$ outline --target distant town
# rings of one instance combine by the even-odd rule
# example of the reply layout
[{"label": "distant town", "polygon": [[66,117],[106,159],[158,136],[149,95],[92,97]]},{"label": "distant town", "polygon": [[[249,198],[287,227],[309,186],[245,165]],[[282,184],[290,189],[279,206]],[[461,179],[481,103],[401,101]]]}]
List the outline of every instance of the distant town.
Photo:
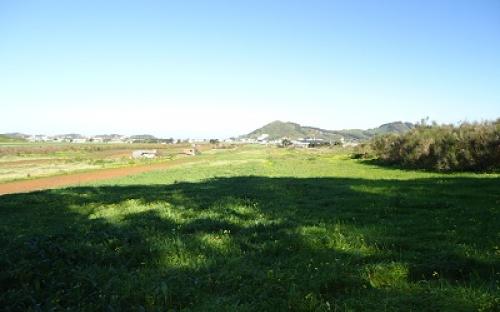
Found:
[{"label": "distant town", "polygon": [[395,122],[384,124],[376,128],[364,130],[360,129],[340,130],[327,130],[315,127],[309,127],[290,122],[274,121],[245,135],[235,137],[225,138],[179,139],[181,138],[158,138],[150,134],[133,135],[129,136],[118,134],[107,134],[87,136],[75,133],[55,135],[46,135],[42,134],[32,135],[17,132],[13,133],[5,133],[0,135],[1,136],[10,140],[15,140],[31,142],[62,143],[68,143],[81,144],[85,143],[108,144],[124,144],[143,143],[166,144],[177,144],[181,143],[200,144],[208,143],[215,144],[221,143],[234,144],[272,144],[285,146],[306,147],[310,147],[340,145],[345,147],[354,146],[367,141],[372,137],[376,135],[391,133],[403,133],[408,131],[414,127],[414,124],[407,122]]},{"label": "distant town", "polygon": [[17,133],[7,133],[3,136],[20,139],[28,142],[39,143],[62,143],[85,144],[91,143],[100,144],[124,144],[145,143],[168,144],[179,144],[183,143],[198,144],[216,144],[220,143],[239,144],[259,144],[292,145],[298,147],[307,147],[325,145],[331,145],[354,146],[358,144],[358,142],[347,141],[342,137],[335,141],[318,138],[310,137],[291,139],[286,137],[275,139],[271,139],[269,134],[265,133],[255,138],[248,138],[244,137],[221,139],[188,139],[160,138],[150,135],[140,135],[128,136],[116,134],[108,135],[103,135],[85,136],[78,134],[48,135],[38,134],[40,135],[29,135]]}]

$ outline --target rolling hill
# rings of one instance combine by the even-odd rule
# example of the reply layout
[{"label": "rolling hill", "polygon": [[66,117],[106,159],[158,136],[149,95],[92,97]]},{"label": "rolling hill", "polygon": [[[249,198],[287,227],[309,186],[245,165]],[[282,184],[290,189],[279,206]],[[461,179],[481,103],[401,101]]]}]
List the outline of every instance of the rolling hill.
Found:
[{"label": "rolling hill", "polygon": [[26,142],[25,135],[18,133],[6,133],[4,134],[0,134],[0,143],[8,143],[25,142],[25,140]]},{"label": "rolling hill", "polygon": [[403,133],[413,128],[414,124],[407,122],[395,122],[384,124],[376,128],[364,130],[360,129],[334,130],[327,130],[315,127],[305,126],[291,122],[274,121],[266,125],[247,134],[240,137],[241,138],[255,139],[263,134],[268,134],[270,140],[279,139],[285,137],[293,139],[312,137],[328,140],[339,140],[342,136],[345,140],[352,141],[358,141],[367,140],[376,135],[391,133]]}]

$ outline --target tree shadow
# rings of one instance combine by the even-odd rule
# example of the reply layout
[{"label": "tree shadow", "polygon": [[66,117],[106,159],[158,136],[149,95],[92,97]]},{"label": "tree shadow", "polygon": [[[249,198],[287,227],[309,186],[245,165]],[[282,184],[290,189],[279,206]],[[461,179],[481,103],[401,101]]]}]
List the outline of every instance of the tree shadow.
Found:
[{"label": "tree shadow", "polygon": [[180,183],[165,185],[143,185],[78,187],[4,196],[0,197],[0,304],[8,310],[42,310],[61,309],[84,310],[239,310],[258,311],[351,309],[356,310],[468,310],[493,306],[498,289],[500,267],[498,259],[498,223],[500,178],[436,178],[405,181],[338,178],[276,178],[247,176],[211,179],[197,183]]},{"label": "tree shadow", "polygon": [[462,170],[455,169],[453,170],[441,170],[434,168],[433,169],[431,164],[424,166],[428,168],[426,168],[416,165],[407,164],[403,164],[395,162],[386,161],[378,158],[363,159],[357,158],[353,158],[362,164],[391,170],[398,170],[419,172],[423,172],[445,174],[454,174],[458,172],[465,173],[500,173],[500,169],[492,170],[475,170],[466,168]]}]

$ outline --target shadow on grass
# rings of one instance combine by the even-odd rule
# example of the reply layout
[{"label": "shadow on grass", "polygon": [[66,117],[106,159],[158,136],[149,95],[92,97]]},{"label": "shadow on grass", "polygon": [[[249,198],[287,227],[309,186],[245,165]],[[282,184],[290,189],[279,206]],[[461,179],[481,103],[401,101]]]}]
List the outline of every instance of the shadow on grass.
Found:
[{"label": "shadow on grass", "polygon": [[375,158],[366,159],[358,158],[353,157],[363,164],[378,167],[385,169],[399,170],[410,171],[416,171],[433,173],[446,174],[453,174],[458,172],[469,173],[500,173],[500,169],[494,170],[484,170],[482,171],[469,169],[457,170],[439,170],[431,167],[433,166],[428,164],[428,168],[424,168],[416,166],[399,164],[399,163],[385,161],[381,159]]},{"label": "shadow on grass", "polygon": [[358,310],[446,310],[461,311],[495,308],[500,268],[498,257],[499,178],[445,178],[404,181],[336,178],[274,178],[250,176],[207,180],[197,183],[180,183],[168,185],[147,185],[80,187],[0,197],[0,304],[7,310],[41,310],[60,309],[83,310],[221,310],[256,311],[353,309]]}]

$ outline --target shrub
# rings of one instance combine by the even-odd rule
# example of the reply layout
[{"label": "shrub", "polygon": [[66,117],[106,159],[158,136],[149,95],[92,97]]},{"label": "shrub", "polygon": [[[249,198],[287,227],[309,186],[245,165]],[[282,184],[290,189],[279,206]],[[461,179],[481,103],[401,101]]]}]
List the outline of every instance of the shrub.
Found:
[{"label": "shrub", "polygon": [[366,159],[373,158],[373,152],[371,144],[363,143],[354,147],[353,152],[351,155],[351,158],[356,159]]},{"label": "shrub", "polygon": [[427,125],[424,121],[405,134],[397,135],[392,134],[374,138],[371,142],[371,146],[376,156],[384,162],[410,168],[431,169],[441,171],[492,171],[500,169],[500,118],[493,122],[471,123],[463,123],[459,126],[447,125]]},{"label": "shrub", "polygon": [[294,145],[292,144],[294,143],[290,140],[285,138],[286,139],[282,139],[280,144],[278,145],[281,147],[286,147]]}]

